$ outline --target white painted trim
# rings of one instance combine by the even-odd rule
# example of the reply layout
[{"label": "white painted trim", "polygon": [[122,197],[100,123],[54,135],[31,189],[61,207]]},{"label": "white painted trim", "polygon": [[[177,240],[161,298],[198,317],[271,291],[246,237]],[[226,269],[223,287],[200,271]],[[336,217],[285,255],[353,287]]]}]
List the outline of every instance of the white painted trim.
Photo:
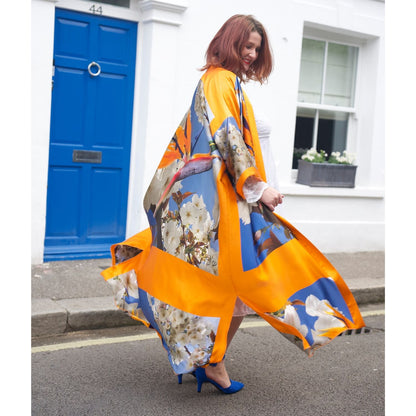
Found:
[{"label": "white painted trim", "polygon": [[182,15],[188,8],[187,2],[183,0],[168,1],[152,0],[139,0],[138,4],[142,17],[142,22],[146,24],[149,23],[158,23],[176,26],[180,26],[182,23]]},{"label": "white painted trim", "polygon": [[145,18],[142,23],[144,24],[153,23],[157,23],[170,25],[175,26],[180,26],[181,24],[182,23],[178,20],[175,20],[163,18],[159,18],[152,16]]},{"label": "white painted trim", "polygon": [[280,184],[280,190],[284,195],[305,196],[320,196],[324,197],[328,196],[335,197],[378,198],[382,199],[385,195],[384,188],[372,187],[339,188],[325,187],[310,187],[306,185],[298,184]]},{"label": "white painted trim", "polygon": [[322,104],[315,104],[303,102],[297,102],[297,107],[300,108],[304,108],[321,110],[328,111],[338,112],[355,113],[356,109],[353,107],[346,107],[330,105]]},{"label": "white painted trim", "polygon": [[[140,14],[135,6],[128,8],[121,7],[105,4],[99,3],[104,13],[96,15],[98,16],[116,18],[136,22],[140,22]],[[56,7],[92,14],[89,10],[92,6],[98,2],[89,1],[75,0],[55,0],[56,4]]]},{"label": "white painted trim", "polygon": [[188,7],[187,1],[175,0],[177,1],[171,1],[149,0],[139,0],[139,7],[142,11],[146,11],[152,9],[162,10],[165,11],[177,13],[179,14],[185,12]]},{"label": "white painted trim", "polygon": [[376,39],[378,35],[363,32],[359,32],[339,27],[332,26],[328,26],[318,23],[304,20],[304,31],[303,36],[311,39],[322,40],[327,40],[334,43],[340,43],[351,46],[362,46],[366,41]]},{"label": "white painted trim", "polygon": [[[182,25],[182,20],[180,16],[187,10],[188,4],[186,0],[173,0],[169,1],[151,0],[131,0],[130,8],[121,7],[108,4],[99,3],[104,13],[99,16],[116,18],[138,22],[155,22],[178,26]],[[90,8],[98,3],[93,1],[75,0],[48,0],[56,2],[56,7],[58,7],[81,12],[90,13]]]},{"label": "white painted trim", "polygon": [[31,38],[32,47],[31,66],[31,122],[32,126],[31,143],[32,160],[31,167],[31,211],[32,219],[31,224],[32,264],[38,264],[43,262],[44,248],[44,242],[46,226],[47,186],[49,153],[51,100],[52,92],[51,86],[54,30],[54,14],[55,2],[41,0],[32,3]]}]

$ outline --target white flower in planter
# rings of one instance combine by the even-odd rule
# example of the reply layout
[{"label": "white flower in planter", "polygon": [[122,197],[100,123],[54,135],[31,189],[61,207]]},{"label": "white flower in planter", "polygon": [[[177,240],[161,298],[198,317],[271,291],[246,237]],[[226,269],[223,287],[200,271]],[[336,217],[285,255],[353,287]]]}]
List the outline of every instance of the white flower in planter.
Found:
[{"label": "white flower in planter", "polygon": [[323,150],[318,151],[314,148],[310,148],[306,153],[301,156],[301,159],[307,162],[316,163],[325,163],[325,162],[333,164],[341,164],[352,165],[355,160],[355,154],[349,153],[345,150],[342,153],[338,151],[332,152],[329,158],[327,153]]},{"label": "white flower in planter", "polygon": [[318,153],[316,149],[314,148],[310,148],[301,158],[302,160],[313,163],[321,163],[325,162],[326,158],[328,155],[322,150]]},{"label": "white flower in planter", "polygon": [[332,152],[331,155],[328,160],[329,163],[340,164],[352,165],[354,163],[355,159],[355,154],[349,153],[348,152],[344,150],[342,153],[338,152]]}]

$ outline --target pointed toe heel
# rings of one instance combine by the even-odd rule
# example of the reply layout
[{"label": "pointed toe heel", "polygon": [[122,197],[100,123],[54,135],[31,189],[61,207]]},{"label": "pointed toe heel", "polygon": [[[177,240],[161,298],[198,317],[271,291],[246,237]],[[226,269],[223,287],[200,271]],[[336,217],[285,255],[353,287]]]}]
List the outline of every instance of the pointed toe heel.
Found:
[{"label": "pointed toe heel", "polygon": [[233,380],[229,380],[231,381],[231,385],[229,387],[225,388],[221,386],[213,380],[208,378],[206,375],[205,370],[204,368],[197,368],[195,372],[195,373],[197,380],[197,385],[198,383],[197,389],[198,393],[201,392],[203,382],[208,382],[215,386],[220,391],[225,394],[231,394],[236,393],[241,390],[244,386],[244,384]]}]

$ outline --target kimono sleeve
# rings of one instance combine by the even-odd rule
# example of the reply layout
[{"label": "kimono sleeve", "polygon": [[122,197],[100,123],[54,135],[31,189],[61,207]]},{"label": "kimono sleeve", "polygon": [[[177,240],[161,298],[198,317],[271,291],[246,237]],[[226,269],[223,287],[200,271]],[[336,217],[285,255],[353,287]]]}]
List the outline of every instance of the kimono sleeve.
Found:
[{"label": "kimono sleeve", "polygon": [[237,80],[235,75],[228,71],[221,71],[208,78],[204,81],[204,92],[207,102],[210,132],[218,150],[225,164],[230,177],[238,193],[244,198],[243,186],[248,177],[255,176],[262,179],[257,169],[254,155],[247,145],[244,136],[244,132],[242,115],[243,97],[241,87],[237,86]]}]

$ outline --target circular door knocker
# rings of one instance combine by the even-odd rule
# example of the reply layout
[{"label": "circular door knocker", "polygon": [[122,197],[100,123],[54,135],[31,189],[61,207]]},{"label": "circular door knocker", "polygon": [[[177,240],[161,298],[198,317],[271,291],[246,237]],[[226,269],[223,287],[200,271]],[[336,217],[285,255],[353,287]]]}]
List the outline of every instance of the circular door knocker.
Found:
[{"label": "circular door knocker", "polygon": [[[101,72],[101,68],[99,64],[93,61],[88,66],[88,70],[89,74],[93,77],[95,77],[99,76]],[[97,72],[93,72],[92,69],[94,67],[97,69],[93,69]]]}]

